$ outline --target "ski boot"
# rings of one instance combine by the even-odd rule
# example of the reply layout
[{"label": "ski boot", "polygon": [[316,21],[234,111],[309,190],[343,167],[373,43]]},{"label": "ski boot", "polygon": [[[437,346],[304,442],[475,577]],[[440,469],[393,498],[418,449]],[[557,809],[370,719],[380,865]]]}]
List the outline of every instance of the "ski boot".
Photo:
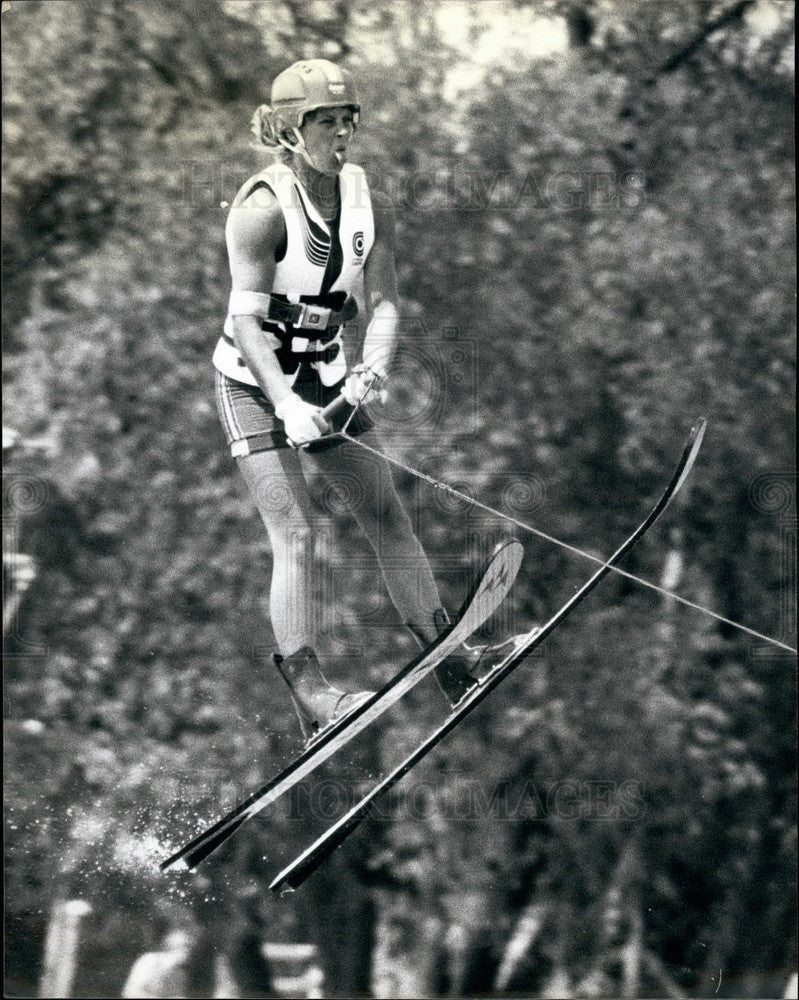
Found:
[{"label": "ski boot", "polygon": [[[450,701],[454,708],[472,688],[476,686],[477,680],[470,675],[469,666],[469,659],[462,646],[434,668],[436,679],[442,691]],[[435,629],[440,636],[451,624],[446,612],[442,607],[434,611],[433,620]],[[421,630],[414,624],[408,623],[408,627],[423,650],[429,645]]]},{"label": "ski boot", "polygon": [[[465,643],[433,669],[439,686],[450,702],[451,707],[455,709],[470,691],[484,681],[498,664],[511,655],[522,642],[529,638],[529,634],[521,634],[510,638],[500,643],[472,646]],[[444,609],[438,609],[434,615],[434,623],[439,635],[450,625]],[[413,625],[409,627],[418,640],[422,641],[423,637]]]},{"label": "ski boot", "polygon": [[273,654],[274,663],[289,688],[291,698],[306,744],[314,742],[325,728],[352,712],[375,692],[369,691],[347,693],[331,685],[322,674],[315,651],[309,646],[303,646],[295,652],[285,657],[278,653]]}]

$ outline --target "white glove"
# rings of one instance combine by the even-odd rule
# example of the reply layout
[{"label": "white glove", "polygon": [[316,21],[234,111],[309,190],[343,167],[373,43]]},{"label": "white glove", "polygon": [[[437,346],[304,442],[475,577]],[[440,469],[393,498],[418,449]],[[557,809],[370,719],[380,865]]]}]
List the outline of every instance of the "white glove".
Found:
[{"label": "white glove", "polygon": [[364,363],[355,367],[345,380],[341,390],[342,394],[350,405],[354,406],[374,398],[378,399],[381,403],[385,403],[387,392],[385,388],[387,375],[383,372]]},{"label": "white glove", "polygon": [[275,406],[275,415],[283,421],[286,435],[291,446],[296,448],[319,438],[323,432],[328,431],[330,427],[321,415],[321,408],[306,402],[294,393],[290,393]]}]

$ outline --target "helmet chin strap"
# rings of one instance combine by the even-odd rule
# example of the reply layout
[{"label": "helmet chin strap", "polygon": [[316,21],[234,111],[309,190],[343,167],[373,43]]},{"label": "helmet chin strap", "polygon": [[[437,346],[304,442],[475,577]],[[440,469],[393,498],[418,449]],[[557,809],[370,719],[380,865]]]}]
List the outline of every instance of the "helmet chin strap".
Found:
[{"label": "helmet chin strap", "polygon": [[[305,145],[304,140],[298,128],[292,128],[291,131],[296,141],[292,144],[286,137],[286,133],[280,134],[279,141],[281,145],[293,154],[297,154],[316,172],[327,176],[327,172],[320,169],[312,160]],[[341,160],[336,153],[338,162],[341,163]],[[329,175],[334,177],[334,174]]]},{"label": "helmet chin strap", "polygon": [[[299,129],[294,128],[291,130],[295,138],[294,144],[285,138],[285,133],[281,135],[279,140],[280,144],[291,153],[295,153],[303,158],[310,168],[320,174],[326,177],[334,177],[336,173],[329,173],[325,170],[320,170],[318,166],[312,160]],[[340,157],[336,153],[336,160],[341,163]]]},{"label": "helmet chin strap", "polygon": [[291,128],[291,133],[294,138],[294,143],[290,142],[286,136],[286,132],[279,134],[279,141],[281,145],[293,154],[299,154],[312,168],[316,169],[309,155],[302,136],[298,128]]}]

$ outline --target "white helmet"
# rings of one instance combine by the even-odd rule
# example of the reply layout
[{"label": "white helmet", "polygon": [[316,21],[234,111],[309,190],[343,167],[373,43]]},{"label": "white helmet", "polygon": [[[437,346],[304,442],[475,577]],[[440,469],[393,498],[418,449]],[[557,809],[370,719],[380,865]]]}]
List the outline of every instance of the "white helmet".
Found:
[{"label": "white helmet", "polygon": [[256,111],[252,121],[252,130],[261,142],[270,147],[281,146],[308,159],[300,130],[306,114],[319,108],[344,106],[352,108],[354,128],[359,121],[360,107],[353,79],[349,72],[324,59],[314,59],[296,62],[276,77],[271,88],[271,105],[263,105]]},{"label": "white helmet", "polygon": [[354,82],[349,72],[324,59],[312,59],[295,63],[276,77],[271,88],[271,106],[276,116],[282,118],[289,127],[298,128],[302,126],[305,114],[316,109],[326,107],[348,106],[352,108],[357,123],[360,108]]}]

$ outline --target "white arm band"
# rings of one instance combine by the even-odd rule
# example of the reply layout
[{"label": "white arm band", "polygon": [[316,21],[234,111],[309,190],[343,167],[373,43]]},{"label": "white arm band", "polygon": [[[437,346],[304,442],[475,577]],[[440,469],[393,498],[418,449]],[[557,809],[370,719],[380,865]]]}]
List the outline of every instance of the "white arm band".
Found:
[{"label": "white arm band", "polygon": [[363,362],[382,377],[386,376],[393,356],[396,343],[398,316],[396,304],[388,300],[383,300],[376,305],[364,339],[363,350]]},{"label": "white arm band", "polygon": [[228,311],[228,316],[249,315],[265,320],[269,318],[270,294],[264,293],[233,289],[230,295]]}]

